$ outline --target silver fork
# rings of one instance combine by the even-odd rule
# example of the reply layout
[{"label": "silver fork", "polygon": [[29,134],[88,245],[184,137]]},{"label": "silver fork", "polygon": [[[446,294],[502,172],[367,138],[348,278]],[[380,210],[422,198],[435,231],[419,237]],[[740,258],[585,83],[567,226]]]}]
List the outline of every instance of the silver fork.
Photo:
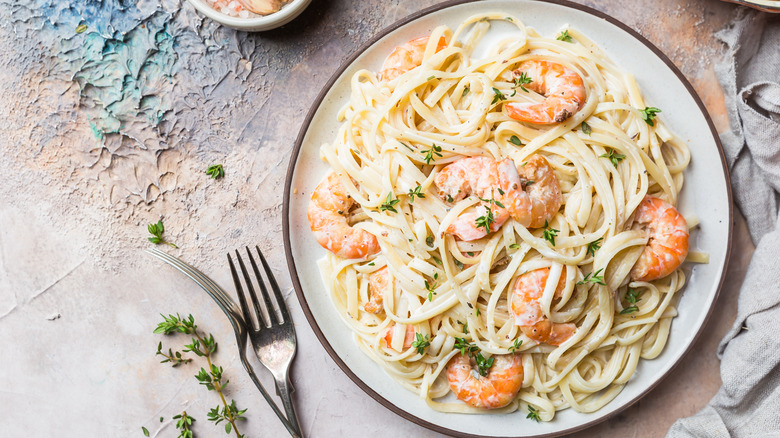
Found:
[{"label": "silver fork", "polygon": [[196,283],[213,299],[228,318],[233,328],[239,350],[239,356],[242,364],[253,382],[269,405],[288,431],[294,437],[300,437],[297,431],[284,416],[260,382],[246,358],[246,348],[247,330],[238,307],[235,303],[223,289],[207,276],[195,268],[173,256],[156,249],[147,249],[146,252],[164,261],[186,275]]},{"label": "silver fork", "polygon": [[276,383],[277,393],[282,400],[288,419],[302,436],[302,432],[291,397],[293,388],[289,380],[289,367],[296,353],[296,337],[294,327],[279,287],[260,249],[256,246],[255,248],[262,264],[268,281],[273,292],[280,316],[276,313],[266,286],[251,251],[246,247],[247,254],[264,302],[268,317],[264,316],[250,276],[238,250],[234,252],[243,275],[255,315],[253,319],[235,266],[229,254],[228,259],[239,299],[240,304],[254,350],[261,363],[273,374]]}]

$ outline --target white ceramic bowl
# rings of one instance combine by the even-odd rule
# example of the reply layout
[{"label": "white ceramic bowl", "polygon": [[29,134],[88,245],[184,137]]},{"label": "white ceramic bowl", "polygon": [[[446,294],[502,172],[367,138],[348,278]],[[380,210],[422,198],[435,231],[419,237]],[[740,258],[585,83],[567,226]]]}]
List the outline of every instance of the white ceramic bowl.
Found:
[{"label": "white ceramic bowl", "polygon": [[233,17],[225,14],[214,9],[204,0],[188,0],[190,4],[196,8],[199,12],[213,20],[222,24],[241,31],[263,31],[276,28],[288,23],[299,15],[309,4],[311,0],[293,0],[282,7],[280,11],[265,16],[245,18]]}]

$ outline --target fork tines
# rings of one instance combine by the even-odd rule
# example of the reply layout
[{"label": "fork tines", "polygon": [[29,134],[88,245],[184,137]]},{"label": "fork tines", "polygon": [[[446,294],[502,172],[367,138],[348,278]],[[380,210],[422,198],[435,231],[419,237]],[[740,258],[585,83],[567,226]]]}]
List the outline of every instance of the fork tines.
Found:
[{"label": "fork tines", "polygon": [[256,323],[248,311],[249,307],[235,266],[229,254],[228,258],[229,264],[246,323],[250,328],[260,329],[287,323],[291,321],[279,287],[259,247],[255,246],[256,251],[265,272],[267,281],[271,288],[276,302],[274,305],[254,257],[249,248],[245,247],[248,259],[256,278],[256,282],[260,289],[263,300],[265,304],[265,309],[261,306],[254,288],[253,282],[239,251],[234,252],[255,311],[258,320]]}]

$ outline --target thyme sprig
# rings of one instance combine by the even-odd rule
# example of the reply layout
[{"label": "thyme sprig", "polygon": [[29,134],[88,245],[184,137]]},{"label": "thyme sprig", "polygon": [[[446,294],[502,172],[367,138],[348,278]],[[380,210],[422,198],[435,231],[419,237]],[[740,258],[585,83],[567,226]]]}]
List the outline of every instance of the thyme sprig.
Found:
[{"label": "thyme sprig", "polygon": [[218,179],[224,177],[225,171],[224,173],[223,165],[221,164],[213,164],[215,165],[210,165],[207,169],[206,174],[210,176],[213,179]]},{"label": "thyme sprig", "polygon": [[518,352],[519,349],[522,345],[523,341],[520,339],[515,339],[513,345],[509,347],[508,351],[513,354]]},{"label": "thyme sprig", "polygon": [[594,272],[588,273],[581,281],[577,282],[577,285],[580,285],[588,283],[598,284],[602,285],[606,285],[603,278],[603,274],[599,275],[603,269],[602,268]]},{"label": "thyme sprig", "polygon": [[393,193],[389,192],[385,201],[380,205],[379,210],[382,211],[390,211],[394,213],[399,213],[394,206],[401,201],[398,199],[392,199]]},{"label": "thyme sprig", "polygon": [[624,308],[619,314],[629,314],[638,311],[638,306],[635,304],[642,299],[638,298],[642,291],[629,288],[627,292],[625,297],[627,302],[633,305]]},{"label": "thyme sprig", "polygon": [[156,354],[165,357],[160,363],[169,363],[170,361],[172,367],[178,366],[184,363],[189,363],[193,359],[189,358],[182,357],[182,353],[178,351],[173,351],[169,347],[168,353],[162,352],[162,342],[159,342]]},{"label": "thyme sprig", "polygon": [[521,72],[519,76],[513,79],[514,84],[513,89],[520,88],[527,93],[530,91],[524,86],[533,82],[533,81],[527,74],[526,72]]},{"label": "thyme sprig", "polygon": [[495,358],[491,357],[487,359],[479,352],[474,356],[478,369],[479,374],[486,377],[495,360]]},{"label": "thyme sprig", "polygon": [[568,30],[568,29],[560,33],[556,38],[557,40],[566,42],[571,43],[573,42],[573,38],[569,35]]},{"label": "thyme sprig", "polygon": [[486,377],[490,369],[494,365],[495,357],[486,358],[482,355],[480,349],[475,345],[470,343],[464,338],[456,338],[456,342],[454,346],[455,349],[460,350],[462,356],[467,356],[474,358],[477,365],[479,374]]},{"label": "thyme sprig", "polygon": [[460,350],[462,356],[471,355],[475,352],[479,351],[479,348],[475,345],[470,343],[464,338],[459,338],[455,337],[456,341],[454,348]]},{"label": "thyme sprig", "polygon": [[556,245],[555,240],[555,236],[556,238],[560,230],[552,228],[548,228],[549,226],[548,222],[546,220],[544,226],[544,231],[543,235],[544,239],[548,241],[554,246]]},{"label": "thyme sprig", "polygon": [[428,280],[424,280],[425,288],[428,292],[428,300],[431,301],[433,300],[433,295],[435,295],[436,294],[435,289],[437,285],[436,282],[438,278],[438,273],[434,273],[433,280],[430,284]]},{"label": "thyme sprig", "polygon": [[235,421],[240,420],[245,420],[244,414],[247,409],[240,410],[236,407],[235,400],[231,400],[231,404],[224,403],[222,407],[218,405],[210,410],[207,415],[209,421],[213,421],[215,425],[225,420],[225,430],[226,434],[230,434],[231,430],[235,430],[237,436],[244,437],[238,431],[235,426]]},{"label": "thyme sprig", "polygon": [[528,419],[531,419],[538,422],[540,421],[539,411],[537,409],[530,405],[528,405],[529,414],[525,417]]},{"label": "thyme sprig", "polygon": [[421,185],[419,185],[414,189],[410,189],[408,193],[409,199],[410,197],[409,202],[412,203],[414,202],[414,198],[415,196],[419,198],[425,198],[425,194],[423,192],[422,194],[422,189]]},{"label": "thyme sprig", "polygon": [[654,121],[657,113],[663,112],[659,108],[653,107],[646,107],[640,111],[641,117],[649,126],[654,126]]},{"label": "thyme sprig", "polygon": [[595,256],[595,252],[601,248],[602,240],[603,242],[603,237],[602,237],[588,244],[587,253],[593,256]]},{"label": "thyme sprig", "polygon": [[494,93],[494,97],[491,103],[491,105],[495,104],[499,102],[507,99],[505,95],[498,89],[494,87],[492,89]]},{"label": "thyme sprig", "polygon": [[425,154],[423,159],[427,165],[430,165],[430,161],[434,160],[434,155],[438,157],[443,157],[442,150],[441,146],[438,146],[434,143],[431,148],[426,150],[420,151]]},{"label": "thyme sprig", "polygon": [[174,244],[169,242],[162,238],[162,234],[164,233],[164,226],[161,218],[157,223],[152,223],[148,224],[147,229],[149,233],[153,235],[153,237],[148,237],[148,240],[153,243],[156,244],[164,243],[174,248],[179,248]]},{"label": "thyme sprig", "polygon": [[[212,358],[217,349],[217,343],[212,334],[202,336],[198,331],[193,315],[183,318],[177,313],[175,316],[170,314],[168,316],[162,315],[163,321],[159,323],[154,333],[168,335],[178,333],[187,334],[192,336],[190,344],[185,345],[184,352],[190,352],[199,357],[206,358],[207,368],[202,367],[195,377],[199,384],[203,385],[210,391],[217,391],[223,407],[218,406],[209,413],[209,420],[217,424],[223,421],[227,421],[225,428],[227,435],[233,430],[238,438],[243,438],[236,425],[237,420],[244,419],[243,414],[246,410],[237,410],[234,399],[228,405],[223,390],[229,382],[224,376],[223,368],[213,363]],[[158,354],[162,349],[161,342],[158,346]],[[179,359],[175,354],[171,354],[174,358]],[[184,416],[177,419],[181,420]]]},{"label": "thyme sprig", "polygon": [[177,419],[175,427],[181,432],[177,438],[193,438],[193,432],[189,429],[193,422],[197,420],[187,414],[185,410],[182,413],[172,417],[175,421]]},{"label": "thyme sprig", "polygon": [[415,333],[416,339],[412,343],[412,347],[416,349],[417,353],[421,355],[425,353],[425,349],[430,345],[430,337],[427,333],[424,337],[421,333]]},{"label": "thyme sprig", "polygon": [[615,168],[617,168],[620,161],[621,161],[626,158],[626,155],[617,153],[616,152],[615,150],[611,150],[607,153],[603,154],[598,157],[601,157],[606,158],[610,160]]}]

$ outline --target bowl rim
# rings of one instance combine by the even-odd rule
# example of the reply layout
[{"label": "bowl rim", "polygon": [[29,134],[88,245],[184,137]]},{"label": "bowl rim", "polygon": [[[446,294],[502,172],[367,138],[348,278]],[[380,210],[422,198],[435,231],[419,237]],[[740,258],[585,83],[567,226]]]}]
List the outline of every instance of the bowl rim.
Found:
[{"label": "bowl rim", "polygon": [[[293,176],[304,138],[319,107],[327,94],[344,71],[364,52],[371,46],[391,32],[415,20],[443,9],[463,4],[480,2],[482,0],[449,0],[413,13],[401,19],[381,30],[349,55],[332,75],[314,100],[300,130],[292,151],[285,181],[282,217],[284,247],[288,268],[293,286],[302,309],[310,326],[321,344],[343,373],[369,396],[392,412],[409,421],[438,433],[461,438],[476,438],[480,436],[446,428],[422,419],[398,407],[383,397],[365,383],[353,372],[336,352],[323,333],[310,309],[302,288],[292,253],[290,215],[290,206]],[[578,10],[602,19],[626,32],[651,50],[678,78],[701,111],[714,139],[724,173],[727,192],[728,210],[728,232],[724,263],[713,299],[701,326],[677,361],[662,375],[638,395],[610,413],[595,419],[567,429],[537,436],[537,438],[554,437],[583,430],[614,417],[637,403],[669,376],[689,354],[701,336],[710,320],[724,284],[733,246],[734,210],[730,175],[722,143],[710,115],[696,91],[676,65],[655,45],[628,25],[606,13],[582,4],[574,3],[568,0],[530,0],[559,5]]]},{"label": "bowl rim", "polygon": [[187,0],[195,9],[209,18],[222,24],[239,29],[270,26],[282,22],[281,24],[286,24],[286,19],[292,19],[291,15],[296,15],[308,6],[311,0],[291,0],[278,11],[264,16],[251,17],[247,18],[235,17],[225,14],[211,7],[203,0]]}]

